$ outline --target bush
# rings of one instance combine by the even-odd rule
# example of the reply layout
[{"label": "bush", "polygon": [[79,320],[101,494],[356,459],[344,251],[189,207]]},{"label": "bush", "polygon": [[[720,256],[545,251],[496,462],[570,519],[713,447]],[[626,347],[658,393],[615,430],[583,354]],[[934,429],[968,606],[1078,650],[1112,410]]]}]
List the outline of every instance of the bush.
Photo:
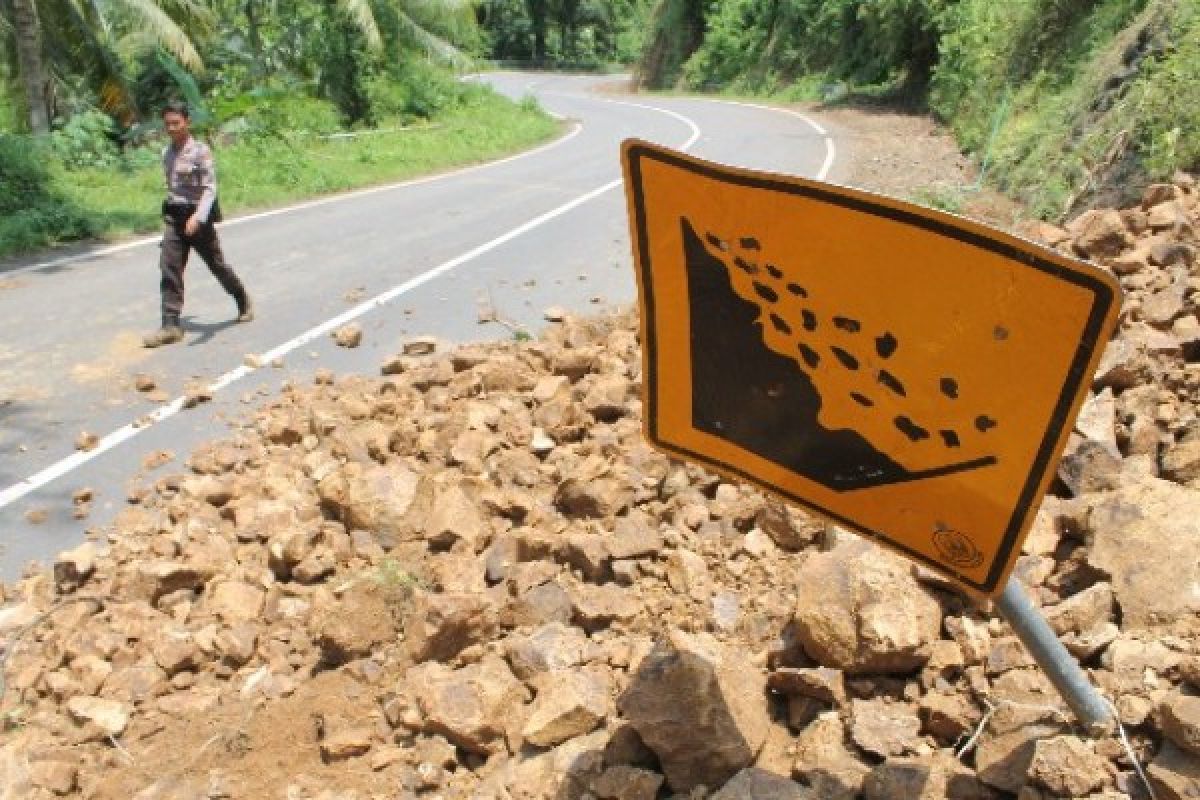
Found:
[{"label": "bush", "polygon": [[46,164],[53,157],[46,147],[25,136],[0,134],[0,255],[32,249],[60,240],[91,235],[92,227],[87,216],[52,189],[52,175]]},{"label": "bush", "polygon": [[114,166],[119,161],[120,153],[116,141],[116,128],[111,118],[105,113],[95,110],[89,110],[69,117],[50,137],[54,152],[65,166],[74,169],[97,167],[103,168]]}]

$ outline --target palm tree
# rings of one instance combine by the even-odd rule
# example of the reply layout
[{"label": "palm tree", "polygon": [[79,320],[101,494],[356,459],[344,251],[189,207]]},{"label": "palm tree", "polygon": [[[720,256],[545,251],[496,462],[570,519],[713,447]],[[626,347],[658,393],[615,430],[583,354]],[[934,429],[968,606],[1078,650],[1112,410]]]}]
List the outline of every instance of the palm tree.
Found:
[{"label": "palm tree", "polygon": [[54,103],[53,87],[80,76],[98,96],[102,108],[128,120],[137,117],[137,107],[128,83],[128,64],[136,55],[148,49],[162,48],[194,73],[205,68],[195,42],[212,30],[213,14],[196,0],[9,0],[8,4],[0,0],[0,24],[0,37],[15,39],[18,75],[29,111],[30,129],[35,133],[47,132]]},{"label": "palm tree", "polygon": [[44,74],[41,56],[41,48],[36,7],[33,0],[13,0],[12,11],[18,68],[30,116],[30,126],[33,134],[43,134],[49,131],[49,117],[44,91]]}]

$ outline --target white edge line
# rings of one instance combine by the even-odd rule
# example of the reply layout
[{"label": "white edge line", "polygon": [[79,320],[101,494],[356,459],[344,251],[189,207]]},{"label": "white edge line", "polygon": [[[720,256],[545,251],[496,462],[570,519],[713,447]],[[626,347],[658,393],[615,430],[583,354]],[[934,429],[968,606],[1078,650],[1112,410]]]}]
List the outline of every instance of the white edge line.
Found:
[{"label": "white edge line", "polygon": [[723,104],[752,108],[790,115],[800,118],[824,138],[826,153],[823,163],[815,176],[816,180],[826,181],[836,158],[836,147],[833,139],[823,126],[806,114],[790,109],[769,105],[711,98],[706,98],[713,102]]},{"label": "white edge line", "polygon": [[[223,229],[249,222],[376,194],[439,181],[498,166],[543,153],[568,142],[582,131],[582,125],[576,121],[568,133],[536,148],[499,159],[413,179],[335,194],[278,208],[237,217],[221,222],[218,227]],[[103,257],[150,244],[159,242],[162,237],[155,235],[100,248],[96,250],[57,258],[22,267],[6,270],[0,269],[0,277],[9,277]],[[563,116],[547,111],[549,116],[559,121],[566,120]]]},{"label": "white edge line", "polygon": [[[269,363],[291,352],[382,305],[588,202],[621,185],[624,180],[619,178],[594,189],[542,214],[503,234],[371,298],[258,356],[263,363]],[[0,510],[92,460],[155,424],[173,416],[183,410],[185,398],[180,397],[152,411],[136,423],[130,423],[103,437],[93,449],[73,453],[17,483],[0,490]],[[680,148],[687,151],[700,137],[701,131],[694,122],[681,114],[654,106],[601,99],[605,102],[642,108],[663,113],[682,121],[691,129],[691,136]],[[216,378],[206,389],[214,394],[255,371],[244,364]],[[523,156],[537,151],[527,151]]]}]

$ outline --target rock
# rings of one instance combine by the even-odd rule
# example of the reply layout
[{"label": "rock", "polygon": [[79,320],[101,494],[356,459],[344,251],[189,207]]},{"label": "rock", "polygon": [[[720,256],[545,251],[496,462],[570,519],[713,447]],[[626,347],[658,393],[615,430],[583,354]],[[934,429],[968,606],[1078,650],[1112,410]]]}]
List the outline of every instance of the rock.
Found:
[{"label": "rock", "polygon": [[555,495],[555,505],[564,515],[574,518],[605,518],[614,516],[625,510],[632,500],[632,492],[626,484],[610,478],[600,478],[588,481],[569,478],[560,484]]},{"label": "rock", "polygon": [[93,726],[106,736],[119,737],[128,725],[132,710],[128,704],[114,700],[97,697],[78,696],[70,699],[66,705],[67,711],[76,722]]},{"label": "rock", "polygon": [[600,582],[610,576],[610,565],[612,558],[608,548],[608,537],[591,533],[573,533],[566,539],[565,554],[567,563],[579,570],[588,581]]},{"label": "rock", "polygon": [[150,648],[155,661],[169,677],[179,672],[194,669],[201,660],[200,651],[193,637],[189,632],[180,630],[168,630],[162,632],[150,642]]},{"label": "rock", "polygon": [[454,671],[436,662],[426,662],[409,670],[406,675],[406,682],[413,690],[423,718],[422,726],[427,732],[439,734],[466,751],[483,755],[501,751],[508,726],[518,721],[516,715],[527,698],[527,692],[503,661],[495,657],[485,657],[482,661]]},{"label": "rock", "polygon": [[664,780],[663,776],[648,770],[626,765],[609,766],[590,785],[591,791],[602,800],[654,800]]},{"label": "rock", "polygon": [[568,670],[582,663],[585,649],[589,644],[587,637],[578,630],[559,623],[552,623],[543,626],[528,636],[509,640],[508,659],[514,673],[523,680],[528,681],[543,673]]},{"label": "rock", "polygon": [[217,652],[225,662],[235,667],[241,667],[254,657],[258,639],[258,630],[253,624],[243,623],[223,630],[218,634],[215,640]]},{"label": "rock", "polygon": [[1154,760],[1147,769],[1147,775],[1154,790],[1157,800],[1193,800],[1200,795],[1200,758],[1180,749],[1168,741],[1162,746]]},{"label": "rock", "polygon": [[1182,193],[1175,185],[1168,184],[1151,184],[1144,189],[1141,200],[1141,209],[1147,210],[1164,203],[1180,199]]},{"label": "rock", "polygon": [[1059,796],[1082,797],[1102,788],[1108,780],[1107,760],[1096,754],[1093,745],[1074,736],[1058,736],[1037,741],[1028,774],[1032,781]]},{"label": "rock", "polygon": [[317,480],[317,490],[323,506],[348,528],[373,531],[386,550],[401,541],[415,537],[425,521],[421,513],[423,502],[430,491],[428,485],[413,470],[402,464],[368,465],[353,462],[332,469],[327,475],[313,477]]},{"label": "rock", "polygon": [[817,800],[816,796],[807,788],[788,778],[780,776],[759,768],[749,767],[739,772],[717,792],[711,796],[711,800]]},{"label": "rock", "polygon": [[74,446],[76,450],[84,452],[93,450],[99,445],[99,438],[96,434],[86,431],[82,431],[76,437]]},{"label": "rock", "polygon": [[266,593],[260,588],[238,581],[224,581],[215,585],[208,600],[208,607],[217,617],[230,624],[258,619],[262,612]]},{"label": "rock", "polygon": [[539,678],[537,695],[529,710],[529,715],[521,734],[525,740],[541,747],[550,747],[590,732],[610,714],[612,709],[611,680],[607,673],[596,670],[556,670],[542,673]]},{"label": "rock", "polygon": [[496,615],[494,607],[483,598],[472,593],[454,592],[440,593],[418,592],[413,599],[411,610],[406,616],[404,626],[407,647],[414,661],[449,661],[469,646],[489,640],[496,633]]},{"label": "rock", "polygon": [[1089,587],[1073,595],[1057,605],[1045,609],[1045,617],[1056,634],[1061,636],[1070,632],[1081,633],[1088,631],[1109,620],[1113,611],[1114,596],[1111,584],[1101,582]]},{"label": "rock", "polygon": [[957,693],[932,692],[923,696],[919,704],[918,713],[922,723],[922,732],[932,735],[944,743],[953,744],[975,729],[983,715],[969,698]]},{"label": "rock", "polygon": [[374,733],[371,728],[363,726],[350,728],[338,731],[322,740],[320,744],[320,750],[322,758],[326,763],[340,761],[363,755],[369,751],[373,744]]},{"label": "rock", "polygon": [[339,328],[333,332],[332,337],[334,341],[339,347],[350,348],[356,348],[361,344],[363,336],[363,332],[360,326],[355,323],[350,323]]},{"label": "rock", "polygon": [[402,346],[402,352],[404,356],[412,357],[429,355],[435,352],[438,345],[438,341],[435,337],[429,336],[420,336],[408,340]]},{"label": "rock", "polygon": [[180,591],[196,591],[202,589],[215,574],[215,567],[206,564],[182,563],[171,561],[148,561],[137,563],[128,571],[122,574],[119,581],[128,596],[140,599],[152,604],[157,602],[159,598]]},{"label": "rock", "polygon": [[978,742],[975,758],[976,770],[981,780],[986,784],[1004,791],[1016,793],[1025,784],[1038,741],[1057,735],[1059,730],[1045,726],[1026,726],[998,735],[985,734]]},{"label": "rock", "polygon": [[29,778],[32,785],[58,795],[68,795],[76,789],[79,771],[77,766],[68,762],[53,760],[33,761],[29,766]]},{"label": "rock", "polygon": [[933,758],[891,758],[876,767],[866,778],[863,788],[864,800],[964,800],[986,800],[994,795],[980,784],[973,771],[952,757],[940,755]]},{"label": "rock", "polygon": [[1093,260],[1117,255],[1132,243],[1132,238],[1129,234],[1119,213],[1111,210],[1089,210],[1067,224],[1067,229],[1074,237],[1073,247],[1080,255]]},{"label": "rock", "polygon": [[[1161,626],[1171,626],[1195,632],[1194,618],[1200,610],[1200,595],[1190,592],[1164,592],[1163,586],[1192,586],[1200,584],[1200,564],[1195,557],[1200,541],[1200,493],[1163,480],[1148,479],[1106,495],[1095,504],[1088,521],[1093,541],[1088,562],[1109,576],[1126,631]],[[1146,580],[1145,575],[1154,575],[1154,580]]]},{"label": "rock", "polygon": [[701,602],[706,600],[711,590],[711,580],[706,562],[703,557],[694,552],[684,549],[677,549],[670,552],[666,564],[666,576],[670,587],[676,592]]},{"label": "rock", "polygon": [[1163,734],[1177,746],[1195,756],[1200,756],[1200,697],[1174,693],[1163,701],[1159,708],[1159,714]]},{"label": "rock", "polygon": [[72,590],[80,586],[92,575],[96,567],[97,550],[94,544],[89,541],[73,549],[60,553],[56,559],[53,570],[56,585],[64,592]]},{"label": "rock", "polygon": [[597,585],[585,584],[570,592],[572,608],[572,619],[587,631],[592,632],[608,627],[616,622],[626,623],[637,617],[643,610],[643,606],[630,592],[612,584]]},{"label": "rock", "polygon": [[157,387],[156,379],[150,375],[142,373],[137,373],[134,378],[134,385],[136,390],[144,393],[154,391]]},{"label": "rock", "polygon": [[726,650],[710,637],[689,635],[675,629],[658,642],[644,659],[617,703],[621,712],[660,760],[670,788],[681,793],[699,785],[721,786],[742,768],[750,765],[765,741],[770,722],[764,697],[767,684],[759,671],[738,652]]},{"label": "rock", "polygon": [[910,565],[865,540],[845,540],[830,551],[811,555],[801,566],[796,580],[797,602],[794,620],[800,640],[807,654],[822,665],[844,670],[847,674],[909,672],[923,665],[928,660],[930,643],[938,638],[942,612],[936,599],[914,579]]},{"label": "rock", "polygon": [[1102,442],[1091,440],[1072,433],[1058,468],[1058,476],[1076,498],[1083,494],[1116,489],[1120,483],[1122,466],[1120,453]]},{"label": "rock", "polygon": [[773,691],[788,695],[811,697],[828,705],[843,706],[847,700],[842,670],[821,667],[815,668],[785,668],[776,669],[768,675],[768,687]]},{"label": "rock", "polygon": [[378,587],[361,583],[355,585],[334,602],[315,606],[309,621],[309,626],[314,642],[319,647],[324,662],[335,666],[370,654],[375,647],[394,636],[390,610]]},{"label": "rock", "polygon": [[459,542],[463,542],[470,552],[477,552],[486,539],[488,528],[477,503],[473,501],[463,488],[455,485],[440,492],[435,500],[425,531],[427,539],[432,546],[441,549],[449,549]]},{"label": "rock", "polygon": [[825,524],[783,503],[767,503],[755,520],[756,527],[761,530],[781,549],[788,552],[798,552],[810,546],[824,530]]},{"label": "rock", "polygon": [[520,594],[508,611],[509,618],[505,624],[514,627],[529,625],[533,626],[556,622],[569,624],[576,615],[576,600],[581,600],[579,620],[589,621],[598,627],[611,622],[616,616],[601,616],[605,610],[602,603],[586,597],[581,597],[578,591],[574,599],[557,581],[550,581],[533,586]]},{"label": "rock", "polygon": [[1112,389],[1107,387],[1091,397],[1083,405],[1075,424],[1075,429],[1088,440],[1103,444],[1113,453],[1119,455],[1115,430],[1116,412],[1116,402]]},{"label": "rock", "polygon": [[612,422],[626,414],[628,398],[631,390],[630,380],[622,376],[614,375],[599,378],[589,389],[585,395],[582,402],[584,409],[599,421]]},{"label": "rock", "polygon": [[796,738],[795,745],[796,759],[792,774],[803,776],[809,784],[815,796],[821,800],[856,800],[863,788],[865,779],[871,770],[853,757],[845,744],[845,733],[837,712],[830,711],[819,714]]},{"label": "rock", "polygon": [[1194,434],[1168,447],[1162,455],[1162,465],[1163,477],[1192,488],[1200,488],[1200,435]]},{"label": "rock", "polygon": [[851,731],[852,740],[864,751],[883,757],[902,755],[911,751],[918,737],[921,722],[914,710],[905,704],[890,702],[884,699],[861,700],[855,699],[851,704],[853,721]]},{"label": "rock", "polygon": [[546,308],[543,312],[543,316],[546,321],[553,322],[563,322],[567,316],[567,313],[565,309],[559,306],[553,306]]}]

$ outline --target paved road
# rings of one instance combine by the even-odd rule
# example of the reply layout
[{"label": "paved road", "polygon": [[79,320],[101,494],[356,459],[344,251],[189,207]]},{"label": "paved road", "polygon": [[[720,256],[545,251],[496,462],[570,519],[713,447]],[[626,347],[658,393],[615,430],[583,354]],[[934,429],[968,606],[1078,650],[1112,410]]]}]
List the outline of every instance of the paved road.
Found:
[{"label": "paved road", "polygon": [[[637,136],[728,163],[837,180],[841,171],[832,137],[793,113],[697,99],[622,96],[599,91],[596,78],[500,73],[484,78],[509,96],[535,95],[545,108],[566,118],[563,137],[529,153],[467,170],[228,221],[221,226],[225,251],[258,302],[258,319],[250,325],[232,325],[233,306],[197,259],[189,271],[185,343],[154,352],[140,348],[140,334],[157,325],[157,249],[154,242],[97,249],[81,257],[0,270],[0,579],[12,579],[29,560],[45,560],[83,540],[85,526],[104,523],[121,508],[128,486],[148,453],[168,449],[179,457],[148,477],[178,469],[191,448],[228,431],[229,420],[243,416],[287,380],[307,380],[318,367],[369,374],[410,335],[431,334],[453,342],[508,336],[504,327],[478,324],[479,299],[486,296],[503,317],[535,331],[550,304],[584,312],[635,298],[617,150],[625,137]],[[214,402],[181,412],[178,401],[156,404],[133,390],[132,376],[152,374],[172,399],[180,396],[189,380],[219,385]],[[328,331],[352,316],[365,330],[364,345],[351,351],[333,346]],[[86,524],[71,518],[71,494],[85,485],[98,497]],[[249,353],[282,357],[284,367],[250,370],[242,364]],[[72,445],[83,429],[102,436],[100,448],[84,455]],[[48,512],[45,522],[32,525],[25,516],[33,509]],[[160,420],[147,427],[130,426],[148,413]]]}]

